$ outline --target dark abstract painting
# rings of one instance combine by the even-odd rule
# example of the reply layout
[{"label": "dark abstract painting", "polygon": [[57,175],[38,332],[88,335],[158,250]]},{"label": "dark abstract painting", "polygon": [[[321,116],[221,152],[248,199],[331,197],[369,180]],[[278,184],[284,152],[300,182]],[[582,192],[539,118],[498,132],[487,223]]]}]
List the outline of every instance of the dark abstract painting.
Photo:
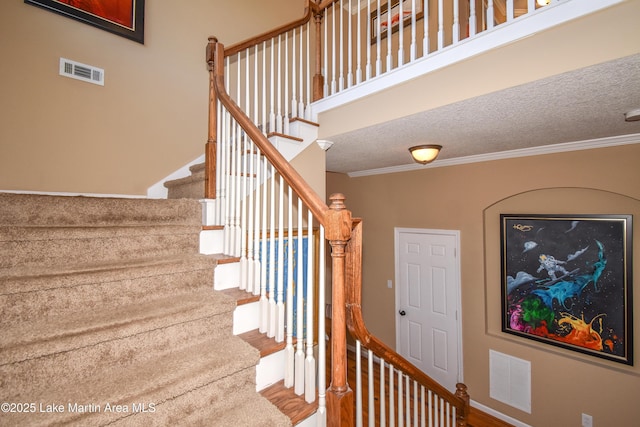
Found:
[{"label": "dark abstract painting", "polygon": [[144,0],[25,0],[25,3],[41,7],[71,18],[75,19],[144,44]]},{"label": "dark abstract painting", "polygon": [[626,364],[633,364],[631,288],[631,235],[632,219],[630,215],[513,215],[501,214],[502,307],[502,331]]}]

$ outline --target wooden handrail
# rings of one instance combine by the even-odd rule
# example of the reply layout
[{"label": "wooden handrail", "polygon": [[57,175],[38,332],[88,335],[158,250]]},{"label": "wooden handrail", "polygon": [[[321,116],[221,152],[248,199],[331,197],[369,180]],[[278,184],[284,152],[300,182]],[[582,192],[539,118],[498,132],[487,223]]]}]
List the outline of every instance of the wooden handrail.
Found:
[{"label": "wooden handrail", "polygon": [[466,385],[458,382],[456,393],[454,394],[425,374],[411,363],[370,333],[367,329],[363,319],[361,305],[362,275],[362,220],[354,219],[354,225],[347,248],[346,273],[345,271],[347,294],[346,302],[347,308],[347,325],[352,336],[361,342],[364,347],[370,350],[376,355],[400,370],[420,384],[431,390],[457,408],[457,426],[465,426],[469,411],[469,398]]},{"label": "wooden handrail", "polygon": [[317,5],[311,0],[307,0],[307,4],[305,8],[305,13],[302,18],[281,26],[257,36],[240,42],[228,47],[224,51],[224,56],[230,56],[263,42],[271,39],[279,35],[284,34],[293,29],[301,26],[309,22],[314,13],[317,9]]},{"label": "wooden handrail", "polygon": [[[321,225],[326,226],[326,214],[329,208],[319,196],[262,133],[253,122],[226,92],[224,81],[224,46],[214,37],[210,37],[207,49],[207,59],[210,69],[211,84],[214,89],[217,98],[231,114],[240,126],[254,142],[279,173],[311,211]],[[214,115],[218,112],[214,109],[210,114]]]}]

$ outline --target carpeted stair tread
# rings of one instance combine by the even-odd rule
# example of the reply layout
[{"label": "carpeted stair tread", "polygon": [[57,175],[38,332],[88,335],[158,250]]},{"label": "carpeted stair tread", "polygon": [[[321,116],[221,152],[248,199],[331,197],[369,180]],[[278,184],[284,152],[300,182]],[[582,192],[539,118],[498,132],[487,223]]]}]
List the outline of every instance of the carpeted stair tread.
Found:
[{"label": "carpeted stair tread", "polygon": [[217,315],[232,312],[236,306],[234,300],[209,288],[197,291],[158,298],[144,303],[136,303],[120,306],[76,312],[71,316],[64,316],[45,318],[30,322],[16,325],[4,331],[0,338],[0,365],[34,358],[58,352],[83,348],[102,342],[135,335],[151,330],[163,328],[197,319],[210,318]]},{"label": "carpeted stair tread", "polygon": [[[213,383],[223,378],[245,370],[253,371],[253,376],[258,358],[257,352],[241,340],[231,336],[227,340],[217,341],[210,340],[194,345],[182,347],[156,358],[150,364],[146,360],[125,365],[114,364],[97,366],[94,372],[88,372],[82,381],[70,380],[62,370],[59,377],[55,378],[44,387],[32,391],[29,396],[2,396],[3,401],[27,401],[61,403],[65,406],[69,403],[104,405],[107,403],[118,404],[131,408],[133,404],[149,403],[158,404]],[[67,412],[60,414],[13,414],[0,416],[0,424],[23,425],[30,423],[42,423],[75,422],[79,425],[102,425],[128,414],[109,412],[83,414]],[[3,386],[3,395],[7,392]]]},{"label": "carpeted stair tread", "polygon": [[[72,263],[60,264],[49,267],[38,266],[13,268],[0,271],[0,295],[72,287],[93,285],[97,283],[112,283],[134,278],[148,278],[182,273],[195,270],[204,270],[213,271],[217,261],[217,257],[212,255],[190,254],[178,254],[164,257],[142,258],[123,260],[117,262],[96,260],[92,262],[76,264]],[[211,282],[202,286],[212,286]]]},{"label": "carpeted stair tread", "polygon": [[193,226],[103,227],[64,228],[20,227],[0,227],[0,270],[20,266],[43,266],[60,264],[71,260],[76,263],[98,260],[114,260],[128,259],[144,256],[148,257],[155,256],[164,257],[182,253],[198,253],[199,245],[198,233],[201,226]]},{"label": "carpeted stair tread", "polygon": [[271,403],[255,391],[255,373],[248,369],[240,373],[223,378],[216,382],[188,392],[174,399],[168,400],[157,405],[154,413],[138,413],[126,418],[122,418],[112,425],[116,426],[180,426],[225,427],[229,426],[240,427],[282,427],[291,425],[290,420]]},{"label": "carpeted stair tread", "polygon": [[101,226],[111,224],[160,223],[189,224],[196,225],[201,224],[201,205],[197,200],[187,199],[178,199],[168,200],[112,198],[53,196],[47,195],[0,193],[0,226],[7,225],[43,224],[70,225],[84,225]]}]

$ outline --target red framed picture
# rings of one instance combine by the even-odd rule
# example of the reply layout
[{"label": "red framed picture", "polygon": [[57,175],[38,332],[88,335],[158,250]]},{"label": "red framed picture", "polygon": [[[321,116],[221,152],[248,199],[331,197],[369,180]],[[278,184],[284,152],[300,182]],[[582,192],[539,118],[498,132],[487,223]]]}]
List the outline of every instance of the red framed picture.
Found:
[{"label": "red framed picture", "polygon": [[138,42],[144,44],[144,0],[23,0],[28,4],[34,5],[77,20]]}]

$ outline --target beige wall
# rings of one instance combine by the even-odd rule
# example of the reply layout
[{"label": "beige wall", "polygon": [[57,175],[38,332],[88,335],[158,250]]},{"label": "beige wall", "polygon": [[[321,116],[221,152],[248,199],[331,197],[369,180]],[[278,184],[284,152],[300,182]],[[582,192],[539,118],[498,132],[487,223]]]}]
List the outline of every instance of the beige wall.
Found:
[{"label": "beige wall", "polygon": [[[533,426],[579,426],[581,413],[592,414],[595,426],[634,425],[640,417],[640,406],[636,403],[640,392],[640,368],[627,366],[501,333],[500,321],[499,213],[628,213],[640,219],[640,144],[496,161],[350,179],[344,175],[328,174],[327,192],[344,192],[347,206],[355,216],[363,217],[364,243],[364,279],[363,304],[365,319],[371,331],[395,349],[395,289],[387,289],[386,280],[394,278],[394,227],[460,230],[461,240],[462,320],[464,364],[464,382],[468,385],[472,399]],[[532,367],[532,411],[530,415],[489,398],[489,348],[531,361]],[[636,227],[634,235],[634,265],[640,265],[640,227]],[[636,361],[640,356],[639,344],[640,318],[635,310]],[[634,305],[640,308],[640,292],[635,292]]]},{"label": "beige wall", "polygon": [[[148,187],[202,154],[207,135],[208,76],[205,60],[205,48],[208,36],[215,35],[226,45],[230,45],[303,15],[304,0],[270,0],[267,7],[255,8],[258,3],[252,0],[196,0],[182,1],[146,0],[144,45],[16,0],[4,0],[0,9],[0,190],[20,190],[145,195]],[[58,62],[61,57],[105,69],[105,87],[58,76]]]}]

